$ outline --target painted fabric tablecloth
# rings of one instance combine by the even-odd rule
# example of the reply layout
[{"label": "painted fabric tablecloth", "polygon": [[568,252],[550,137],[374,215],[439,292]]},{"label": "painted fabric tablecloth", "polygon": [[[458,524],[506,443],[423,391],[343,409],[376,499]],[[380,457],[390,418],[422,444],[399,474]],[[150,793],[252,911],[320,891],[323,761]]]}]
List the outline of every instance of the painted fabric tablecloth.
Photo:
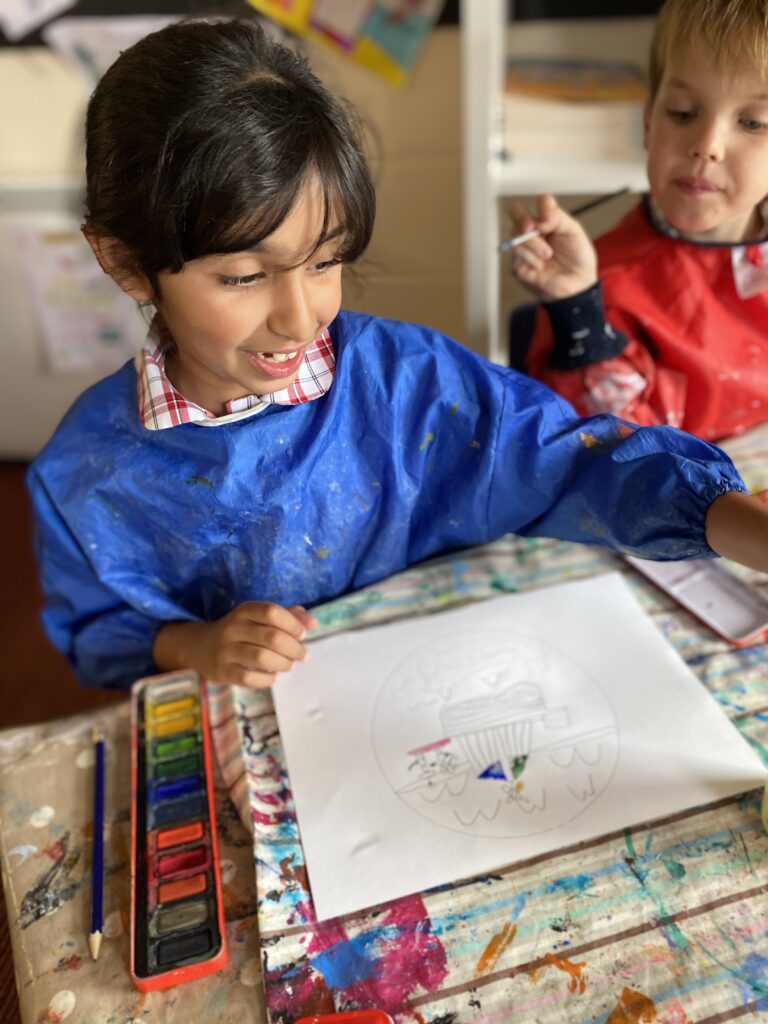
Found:
[{"label": "painted fabric tablecloth", "polygon": [[[758,791],[625,830],[477,878],[465,880],[333,921],[316,923],[278,729],[269,693],[222,687],[213,696],[214,740],[223,774],[244,821],[253,828],[259,932],[267,1011],[271,1024],[289,1024],[302,1015],[367,1007],[384,1008],[400,1022],[497,1024],[506,1021],[701,1024],[746,1018],[768,1020],[768,839],[762,830]],[[317,609],[323,634],[436,611],[459,604],[617,569],[623,570],[645,609],[738,728],[768,762],[768,660],[764,645],[732,649],[611,552],[564,543],[507,537],[492,545],[440,559]],[[726,445],[752,489],[768,489],[768,426]],[[738,573],[768,593],[768,579],[735,566]]]},{"label": "painted fabric tablecloth", "polygon": [[[130,803],[129,704],[125,703],[36,726],[0,731],[0,853],[22,1024],[50,1022],[73,1024],[197,1024],[208,1020],[228,1024],[262,1024],[265,1020],[258,941],[251,837],[241,822],[220,777],[216,779],[216,802],[227,935],[230,953],[229,965],[220,973],[164,992],[138,993],[129,976],[130,889]],[[92,962],[88,948],[91,864],[93,757],[92,726],[98,722],[105,736],[105,832],[104,937],[98,961]]]}]

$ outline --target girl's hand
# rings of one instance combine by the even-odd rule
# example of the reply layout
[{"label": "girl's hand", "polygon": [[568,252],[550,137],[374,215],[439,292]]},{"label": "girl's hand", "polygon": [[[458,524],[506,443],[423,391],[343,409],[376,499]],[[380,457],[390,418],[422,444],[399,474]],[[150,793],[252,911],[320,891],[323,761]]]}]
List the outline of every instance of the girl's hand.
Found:
[{"label": "girl's hand", "polygon": [[558,206],[552,195],[539,196],[537,204],[537,217],[533,218],[521,203],[511,203],[512,228],[515,235],[537,228],[542,233],[512,250],[511,272],[529,290],[544,301],[552,301],[573,296],[597,283],[597,257],[592,243],[581,225]]},{"label": "girl's hand", "polygon": [[278,673],[289,671],[296,662],[306,660],[308,653],[302,642],[307,630],[318,627],[318,621],[300,605],[287,608],[267,602],[244,602],[216,622],[181,622],[169,623],[162,627],[155,638],[152,655],[159,669],[164,670],[192,668],[211,681],[263,688],[273,684]]},{"label": "girl's hand", "polygon": [[725,493],[714,500],[709,507],[705,525],[707,542],[716,553],[764,573],[768,573],[768,505],[763,491],[758,495],[750,495],[734,491]]}]

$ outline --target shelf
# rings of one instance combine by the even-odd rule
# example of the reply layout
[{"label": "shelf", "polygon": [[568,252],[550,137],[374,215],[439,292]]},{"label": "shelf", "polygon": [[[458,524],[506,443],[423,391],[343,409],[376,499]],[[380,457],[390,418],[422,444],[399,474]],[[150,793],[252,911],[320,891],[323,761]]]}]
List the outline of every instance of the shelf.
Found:
[{"label": "shelf", "polygon": [[505,103],[504,74],[508,57],[539,55],[593,59],[607,53],[621,61],[644,61],[653,31],[653,19],[598,19],[521,22],[511,22],[513,0],[459,0],[462,43],[462,76],[464,211],[465,342],[499,364],[507,361],[505,310],[501,309],[501,279],[504,263],[499,257],[501,199],[536,195],[547,192],[563,198],[572,195],[592,196],[625,188],[638,194],[647,190],[645,155],[640,151],[634,160],[580,159],[569,154],[564,140],[562,157],[536,159],[503,157],[505,140],[504,125]]},{"label": "shelf", "polygon": [[558,195],[588,195],[614,191],[626,186],[633,192],[643,192],[647,190],[646,162],[644,155],[634,160],[583,160],[568,158],[559,163],[550,158],[534,159],[530,158],[510,159],[492,158],[489,162],[488,173],[491,186],[497,197],[506,197],[532,195],[548,192]]}]

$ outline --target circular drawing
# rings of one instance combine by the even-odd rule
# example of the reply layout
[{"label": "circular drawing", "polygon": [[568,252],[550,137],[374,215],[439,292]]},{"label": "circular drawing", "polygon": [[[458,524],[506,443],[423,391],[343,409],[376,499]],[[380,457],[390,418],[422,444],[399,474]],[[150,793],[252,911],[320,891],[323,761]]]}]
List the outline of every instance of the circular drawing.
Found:
[{"label": "circular drawing", "polygon": [[372,743],[379,766],[394,793],[414,811],[444,828],[468,834],[501,837],[532,835],[553,829],[575,818],[598,797],[612,778],[619,750],[618,725],[610,703],[598,683],[566,655],[552,647],[518,634],[489,629],[443,636],[408,654],[382,685],[374,710]]}]

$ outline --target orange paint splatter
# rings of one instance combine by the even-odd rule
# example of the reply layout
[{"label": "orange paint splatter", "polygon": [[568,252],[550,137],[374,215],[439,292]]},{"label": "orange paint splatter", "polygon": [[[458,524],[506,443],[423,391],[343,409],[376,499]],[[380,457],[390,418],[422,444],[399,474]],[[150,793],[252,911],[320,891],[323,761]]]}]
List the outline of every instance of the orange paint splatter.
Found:
[{"label": "orange paint splatter", "polygon": [[572,992],[584,993],[586,987],[586,978],[582,976],[582,972],[587,962],[581,962],[575,963],[551,953],[547,953],[545,958],[549,964],[566,973],[569,977],[568,989]]},{"label": "orange paint splatter", "polygon": [[499,933],[491,939],[478,961],[475,970],[476,975],[481,975],[493,969],[504,951],[511,943],[515,937],[517,926],[506,922]]},{"label": "orange paint splatter", "polygon": [[585,447],[589,448],[602,446],[602,442],[592,434],[580,432],[579,437]]},{"label": "orange paint splatter", "polygon": [[650,1022],[657,1019],[657,1013],[653,1001],[643,994],[625,987],[614,1009],[605,1024],[638,1024]]}]

